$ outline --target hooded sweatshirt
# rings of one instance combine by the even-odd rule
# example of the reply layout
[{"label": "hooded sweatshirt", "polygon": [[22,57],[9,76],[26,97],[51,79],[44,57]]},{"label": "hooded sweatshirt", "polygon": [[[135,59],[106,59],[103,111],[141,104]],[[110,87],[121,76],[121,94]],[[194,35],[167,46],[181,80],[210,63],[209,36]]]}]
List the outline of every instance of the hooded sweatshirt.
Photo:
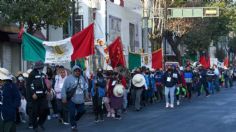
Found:
[{"label": "hooded sweatshirt", "polygon": [[[75,103],[76,104],[80,104],[84,103],[84,95],[87,94],[88,90],[88,85],[86,81],[82,75],[81,75],[78,77],[77,77],[73,74],[69,75],[65,80],[62,88],[61,95],[62,99],[66,99],[67,97],[66,92],[71,90],[72,89],[76,86],[77,86],[76,92],[74,94],[71,99],[71,101]],[[80,67],[75,65],[72,69],[73,72],[76,69],[80,69]]]},{"label": "hooded sweatshirt", "polygon": [[66,72],[66,76],[63,78],[62,79],[61,75],[56,75],[55,78],[55,82],[54,89],[56,94],[56,98],[59,99],[61,99],[61,93],[64,82],[67,77],[67,72],[65,71]]}]

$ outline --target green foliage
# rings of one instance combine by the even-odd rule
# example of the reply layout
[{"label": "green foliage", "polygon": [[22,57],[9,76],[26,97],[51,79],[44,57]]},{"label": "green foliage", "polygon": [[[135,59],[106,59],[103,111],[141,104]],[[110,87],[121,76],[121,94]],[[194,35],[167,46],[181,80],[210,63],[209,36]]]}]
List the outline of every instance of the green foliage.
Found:
[{"label": "green foliage", "polygon": [[209,5],[209,6],[216,7],[220,7],[220,16],[215,18],[208,18],[209,22],[208,30],[211,31],[211,37],[212,39],[217,41],[220,36],[226,36],[229,32],[233,30],[233,25],[231,24],[235,23],[233,21],[233,16],[234,18],[236,14],[233,8],[234,7],[230,7],[224,2],[217,2],[219,3],[214,3]]},{"label": "green foliage", "polygon": [[209,34],[210,32],[207,28],[207,26],[202,26],[205,24],[203,20],[200,25],[200,28],[194,28],[185,35],[183,37],[182,42],[190,52],[195,52],[199,51],[204,50],[206,51],[208,48],[211,42],[211,38]]},{"label": "green foliage", "polygon": [[28,25],[28,28],[31,28],[32,31],[38,30],[42,27],[46,27],[46,25],[62,26],[68,20],[70,13],[71,0],[1,0],[0,3],[0,8],[3,15],[4,20],[8,23],[11,22],[19,22]]},{"label": "green foliage", "polygon": [[220,7],[220,17],[206,18],[201,19],[203,20],[195,19],[195,23],[191,30],[184,35],[182,42],[186,45],[188,50],[193,51],[199,51],[204,49],[207,50],[212,40],[216,42],[218,41],[221,36],[227,36],[230,31],[236,31],[236,23],[235,25],[236,17],[236,11],[234,6],[232,5],[228,5],[224,2],[215,2],[217,3],[212,3],[205,5],[207,6],[216,7]]}]

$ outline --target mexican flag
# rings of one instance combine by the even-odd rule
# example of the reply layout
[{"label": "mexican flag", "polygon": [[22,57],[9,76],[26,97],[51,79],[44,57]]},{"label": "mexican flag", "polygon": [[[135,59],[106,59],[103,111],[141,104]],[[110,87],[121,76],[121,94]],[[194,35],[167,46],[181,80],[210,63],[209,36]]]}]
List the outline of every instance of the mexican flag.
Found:
[{"label": "mexican flag", "polygon": [[77,33],[70,37],[63,40],[57,41],[44,41],[25,32],[23,34],[22,43],[23,59],[27,61],[31,61],[34,62],[38,61],[42,61],[46,63],[61,63],[73,61],[77,59],[83,58],[90,55],[94,54],[94,24],[92,24],[80,32]]},{"label": "mexican flag", "polygon": [[132,71],[132,70],[141,66],[141,54],[140,54],[129,52],[128,60],[129,64],[129,70]]}]

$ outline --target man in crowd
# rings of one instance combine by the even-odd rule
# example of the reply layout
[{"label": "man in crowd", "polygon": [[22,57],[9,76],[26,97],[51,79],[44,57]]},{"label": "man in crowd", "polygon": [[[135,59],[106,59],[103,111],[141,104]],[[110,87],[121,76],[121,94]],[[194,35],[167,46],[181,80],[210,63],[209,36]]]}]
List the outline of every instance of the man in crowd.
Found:
[{"label": "man in crowd", "polygon": [[62,95],[61,95],[63,103],[68,103],[70,118],[70,122],[72,131],[77,131],[77,126],[76,121],[78,121],[82,116],[85,112],[84,105],[84,101],[85,95],[88,96],[88,85],[84,78],[82,74],[82,70],[79,66],[75,65],[72,69],[73,74],[68,76],[65,81],[61,92]]},{"label": "man in crowd", "polygon": [[27,100],[30,105],[32,108],[32,112],[30,112],[32,118],[32,122],[34,131],[39,131],[38,127],[43,130],[45,130],[44,126],[43,126],[47,118],[48,112],[48,105],[47,94],[49,94],[47,90],[47,87],[45,81],[46,75],[43,73],[44,63],[40,61],[39,61],[35,63],[33,71],[30,73],[27,82]]},{"label": "man in crowd", "polygon": [[16,117],[16,111],[20,106],[20,99],[21,101],[20,93],[17,87],[12,81],[12,79],[8,70],[4,68],[0,68],[0,116],[0,132],[16,132],[16,123],[15,125]]}]

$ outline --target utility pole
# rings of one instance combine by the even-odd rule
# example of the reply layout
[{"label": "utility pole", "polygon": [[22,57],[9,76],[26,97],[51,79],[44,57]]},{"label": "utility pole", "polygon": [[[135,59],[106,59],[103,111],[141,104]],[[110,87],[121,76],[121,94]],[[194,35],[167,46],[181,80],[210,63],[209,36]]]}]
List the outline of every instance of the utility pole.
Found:
[{"label": "utility pole", "polygon": [[143,21],[143,27],[142,25],[143,29],[142,36],[143,36],[142,43],[143,43],[142,48],[143,48],[145,53],[148,53],[149,46],[148,35],[148,26],[149,12],[150,12],[149,7],[150,3],[149,5],[149,0],[142,0],[143,4],[143,19],[142,17]]},{"label": "utility pole", "polygon": [[164,50],[163,49],[164,53],[163,55],[164,55],[163,65],[164,63],[164,71],[166,69],[165,64],[167,60],[166,52],[167,46],[167,37],[166,39],[167,35],[167,31],[166,26],[167,28],[166,24],[167,26],[167,4],[166,0],[164,2],[164,6],[163,17],[164,15],[163,22],[164,20],[163,29],[163,33],[162,34],[164,35],[162,35],[164,39],[164,48],[163,46]]}]

